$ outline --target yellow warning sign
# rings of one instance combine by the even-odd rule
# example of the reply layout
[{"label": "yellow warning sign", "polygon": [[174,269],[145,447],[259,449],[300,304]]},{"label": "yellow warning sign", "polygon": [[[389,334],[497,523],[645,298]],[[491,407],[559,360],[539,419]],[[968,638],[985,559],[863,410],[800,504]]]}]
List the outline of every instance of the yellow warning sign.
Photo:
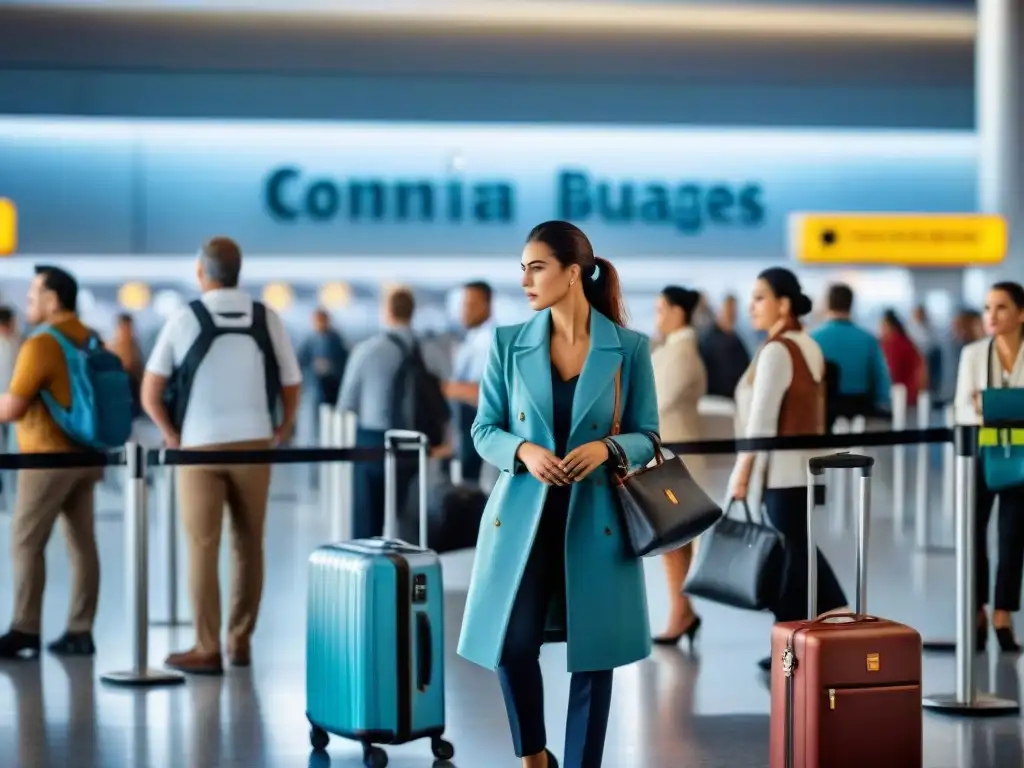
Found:
[{"label": "yellow warning sign", "polygon": [[954,267],[987,266],[1000,263],[1005,257],[1008,245],[1007,223],[1000,216],[975,214],[857,214],[797,213],[790,217],[789,245],[792,259],[810,264],[883,265],[919,267]]},{"label": "yellow warning sign", "polygon": [[15,205],[11,200],[4,198],[0,198],[0,256],[4,256],[13,254],[17,246],[17,214]]}]

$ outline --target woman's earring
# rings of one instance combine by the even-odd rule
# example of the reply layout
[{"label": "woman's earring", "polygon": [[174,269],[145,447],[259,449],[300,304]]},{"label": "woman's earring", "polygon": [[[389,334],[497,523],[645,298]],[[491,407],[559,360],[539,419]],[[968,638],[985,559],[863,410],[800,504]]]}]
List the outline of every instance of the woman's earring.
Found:
[{"label": "woman's earring", "polygon": [[571,279],[570,282],[570,286],[574,285],[575,283],[575,279]]}]

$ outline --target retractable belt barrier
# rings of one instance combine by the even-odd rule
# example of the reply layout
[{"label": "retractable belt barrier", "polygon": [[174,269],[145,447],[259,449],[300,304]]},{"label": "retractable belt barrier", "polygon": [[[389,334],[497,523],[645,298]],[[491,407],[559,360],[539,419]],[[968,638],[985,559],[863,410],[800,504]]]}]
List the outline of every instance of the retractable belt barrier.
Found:
[{"label": "retractable belt barrier", "polygon": [[382,460],[385,455],[384,448],[281,448],[229,450],[152,449],[147,452],[147,466],[189,466],[212,465],[263,464],[294,464],[373,461]]},{"label": "retractable belt barrier", "polygon": [[[126,599],[133,636],[134,665],[128,671],[103,674],[102,679],[107,683],[143,687],[183,682],[181,674],[148,668],[148,525],[146,475],[148,467],[256,464],[351,463],[385,459],[385,448],[340,447],[272,448],[260,450],[235,450],[146,449],[132,442],[121,449],[107,452],[24,453],[0,454],[0,470],[57,469],[124,466],[128,472],[125,485]],[[957,649],[958,682],[956,695],[931,698],[925,705],[941,711],[998,712],[1017,704],[975,695],[969,659],[973,658],[973,532],[974,465],[978,451],[978,427],[949,427],[911,430],[875,431],[839,434],[694,441],[665,444],[665,448],[680,456],[792,450],[839,450],[853,448],[955,443],[956,464],[957,612],[958,616]],[[1002,422],[995,426],[1003,430],[1024,428],[1024,422]]]},{"label": "retractable belt barrier", "polygon": [[703,455],[786,450],[826,450],[833,449],[911,445],[930,443],[948,443],[954,440],[953,430],[949,428],[932,428],[928,429],[889,431],[869,431],[853,433],[732,439],[666,443],[663,447],[677,455]]},{"label": "retractable belt barrier", "polygon": [[78,469],[98,467],[126,466],[126,448],[105,452],[88,451],[51,453],[0,453],[0,471],[15,471],[37,469]]}]

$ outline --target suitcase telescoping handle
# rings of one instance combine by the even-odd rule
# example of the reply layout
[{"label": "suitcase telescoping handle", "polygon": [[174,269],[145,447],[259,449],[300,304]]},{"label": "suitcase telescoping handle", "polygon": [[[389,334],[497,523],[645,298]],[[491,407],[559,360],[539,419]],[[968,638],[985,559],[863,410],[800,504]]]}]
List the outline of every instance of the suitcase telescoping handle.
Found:
[{"label": "suitcase telescoping handle", "polygon": [[427,548],[428,507],[427,503],[428,475],[428,456],[429,440],[425,434],[409,430],[387,430],[384,435],[385,449],[385,520],[384,537],[389,539],[397,537],[397,492],[398,488],[397,453],[404,450],[415,450],[418,454],[417,488],[418,494],[419,547]]},{"label": "suitcase telescoping handle", "polygon": [[863,616],[867,609],[867,564],[870,512],[870,485],[874,459],[869,456],[845,452],[812,458],[808,462],[807,514],[808,566],[808,588],[807,601],[808,619],[814,620],[818,612],[817,587],[817,548],[814,535],[814,511],[818,496],[815,491],[819,480],[827,469],[853,470],[859,473],[855,571],[856,579],[855,613]]}]

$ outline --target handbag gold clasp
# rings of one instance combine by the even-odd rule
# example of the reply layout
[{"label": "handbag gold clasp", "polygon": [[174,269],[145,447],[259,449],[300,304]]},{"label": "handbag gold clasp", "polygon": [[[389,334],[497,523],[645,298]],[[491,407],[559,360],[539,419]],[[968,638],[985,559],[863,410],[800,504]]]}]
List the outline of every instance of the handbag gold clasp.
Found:
[{"label": "handbag gold clasp", "polygon": [[679,501],[671,489],[665,489],[664,493],[669,500],[672,504],[677,505]]}]

